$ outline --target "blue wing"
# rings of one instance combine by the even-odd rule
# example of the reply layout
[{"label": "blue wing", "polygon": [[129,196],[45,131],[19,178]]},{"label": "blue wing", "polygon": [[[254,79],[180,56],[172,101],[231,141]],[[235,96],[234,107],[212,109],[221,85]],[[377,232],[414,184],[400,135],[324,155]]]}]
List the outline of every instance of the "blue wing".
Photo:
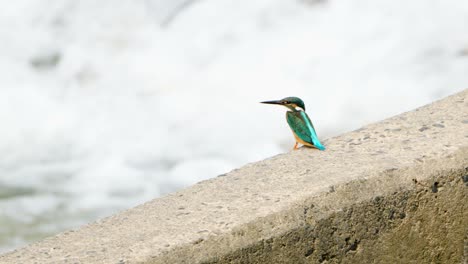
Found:
[{"label": "blue wing", "polygon": [[325,150],[325,148],[320,142],[317,136],[313,125],[306,113],[303,111],[294,112],[288,111],[286,117],[287,115],[287,121],[289,125],[293,131],[298,137],[304,141],[313,145],[321,150]]}]

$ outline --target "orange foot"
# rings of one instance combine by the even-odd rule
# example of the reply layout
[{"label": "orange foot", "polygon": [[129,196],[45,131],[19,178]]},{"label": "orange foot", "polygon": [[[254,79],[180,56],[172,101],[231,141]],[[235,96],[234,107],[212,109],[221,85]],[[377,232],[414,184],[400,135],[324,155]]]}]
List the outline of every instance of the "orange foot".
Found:
[{"label": "orange foot", "polygon": [[297,150],[298,149],[297,145],[298,147],[298,142],[296,142],[294,146],[293,150]]}]

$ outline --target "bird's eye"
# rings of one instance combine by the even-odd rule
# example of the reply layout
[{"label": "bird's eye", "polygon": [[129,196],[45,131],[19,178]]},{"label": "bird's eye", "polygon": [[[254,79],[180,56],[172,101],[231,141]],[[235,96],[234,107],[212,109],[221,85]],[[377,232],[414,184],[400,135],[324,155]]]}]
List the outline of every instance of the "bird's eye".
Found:
[{"label": "bird's eye", "polygon": [[288,101],[283,101],[283,104],[290,104],[290,102]]}]

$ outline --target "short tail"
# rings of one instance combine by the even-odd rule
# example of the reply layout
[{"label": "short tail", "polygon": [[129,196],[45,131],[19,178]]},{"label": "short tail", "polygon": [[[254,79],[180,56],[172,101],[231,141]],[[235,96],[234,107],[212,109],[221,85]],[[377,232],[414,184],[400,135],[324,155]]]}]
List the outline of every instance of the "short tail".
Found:
[{"label": "short tail", "polygon": [[326,149],[324,146],[319,143],[318,144],[314,144],[315,147],[320,150],[323,151]]}]

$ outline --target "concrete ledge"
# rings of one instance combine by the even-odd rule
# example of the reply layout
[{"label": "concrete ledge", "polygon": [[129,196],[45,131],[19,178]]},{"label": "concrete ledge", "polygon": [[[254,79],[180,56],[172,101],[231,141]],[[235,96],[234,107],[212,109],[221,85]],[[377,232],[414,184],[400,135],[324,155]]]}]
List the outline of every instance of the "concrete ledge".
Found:
[{"label": "concrete ledge", "polygon": [[326,141],[327,151],[321,152],[304,148],[255,163],[137,207],[73,231],[66,232],[21,249],[0,256],[0,263],[467,263],[468,253],[468,89],[438,102],[337,137]]}]

